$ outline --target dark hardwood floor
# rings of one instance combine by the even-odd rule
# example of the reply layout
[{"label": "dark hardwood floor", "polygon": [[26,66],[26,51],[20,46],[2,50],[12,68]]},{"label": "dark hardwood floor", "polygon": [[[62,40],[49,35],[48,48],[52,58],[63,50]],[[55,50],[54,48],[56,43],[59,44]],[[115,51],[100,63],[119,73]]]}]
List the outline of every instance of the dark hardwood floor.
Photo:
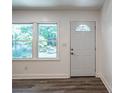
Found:
[{"label": "dark hardwood floor", "polygon": [[13,89],[12,93],[108,93],[107,90],[104,85],[100,79],[101,78],[89,77],[78,77],[78,78],[62,79],[55,79],[41,80],[35,79],[37,80],[32,79],[22,80],[13,80],[13,86],[12,84]]}]

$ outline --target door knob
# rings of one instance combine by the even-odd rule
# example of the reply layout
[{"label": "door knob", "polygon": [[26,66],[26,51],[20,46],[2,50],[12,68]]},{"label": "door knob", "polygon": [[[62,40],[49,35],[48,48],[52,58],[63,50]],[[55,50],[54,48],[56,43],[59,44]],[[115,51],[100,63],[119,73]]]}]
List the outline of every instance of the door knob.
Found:
[{"label": "door knob", "polygon": [[72,51],[75,49],[71,48],[71,52]]},{"label": "door knob", "polygon": [[71,55],[74,55],[73,51],[72,53],[71,51]]}]

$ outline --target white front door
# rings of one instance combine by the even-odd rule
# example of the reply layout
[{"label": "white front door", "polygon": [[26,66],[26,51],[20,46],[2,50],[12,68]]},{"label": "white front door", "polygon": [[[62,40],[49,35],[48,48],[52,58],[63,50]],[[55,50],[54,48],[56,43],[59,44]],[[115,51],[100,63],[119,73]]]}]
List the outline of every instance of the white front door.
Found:
[{"label": "white front door", "polygon": [[94,21],[84,21],[80,22],[76,21],[72,21],[71,24],[71,51],[70,49],[71,53],[71,76],[95,76],[95,49],[96,51],[95,42],[95,26],[96,26]]}]

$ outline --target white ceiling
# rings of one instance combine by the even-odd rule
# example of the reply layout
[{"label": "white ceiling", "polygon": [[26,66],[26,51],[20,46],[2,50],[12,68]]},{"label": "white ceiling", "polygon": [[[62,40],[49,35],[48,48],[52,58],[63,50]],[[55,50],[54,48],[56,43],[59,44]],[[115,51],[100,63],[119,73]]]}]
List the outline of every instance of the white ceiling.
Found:
[{"label": "white ceiling", "polygon": [[100,9],[102,6],[104,2],[104,0],[13,0],[12,3],[13,9],[93,9],[97,10],[95,9]]}]

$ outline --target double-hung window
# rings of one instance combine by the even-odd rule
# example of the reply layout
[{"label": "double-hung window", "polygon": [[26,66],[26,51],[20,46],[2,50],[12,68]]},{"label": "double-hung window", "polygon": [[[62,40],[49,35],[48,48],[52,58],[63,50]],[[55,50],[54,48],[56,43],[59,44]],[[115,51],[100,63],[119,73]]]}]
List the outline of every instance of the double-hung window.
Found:
[{"label": "double-hung window", "polygon": [[[33,23],[37,25],[29,24],[13,24],[12,29],[12,47],[13,59],[28,59],[33,60],[33,59],[37,60],[48,59],[48,60],[50,59],[54,59],[58,58],[58,28],[57,23]],[[33,27],[38,29],[37,30],[37,31],[36,30],[36,29],[33,29]],[[32,33],[35,32],[36,32],[38,33]],[[32,51],[33,49],[33,53]],[[36,39],[33,39],[34,38]],[[36,45],[33,45],[34,44]]]},{"label": "double-hung window", "polygon": [[42,24],[38,24],[38,58],[56,58],[57,56],[57,32],[58,34],[57,29],[57,24],[55,23],[40,23]]},{"label": "double-hung window", "polygon": [[33,24],[13,24],[12,27],[12,53],[13,59],[31,59],[32,57],[32,36]]}]

